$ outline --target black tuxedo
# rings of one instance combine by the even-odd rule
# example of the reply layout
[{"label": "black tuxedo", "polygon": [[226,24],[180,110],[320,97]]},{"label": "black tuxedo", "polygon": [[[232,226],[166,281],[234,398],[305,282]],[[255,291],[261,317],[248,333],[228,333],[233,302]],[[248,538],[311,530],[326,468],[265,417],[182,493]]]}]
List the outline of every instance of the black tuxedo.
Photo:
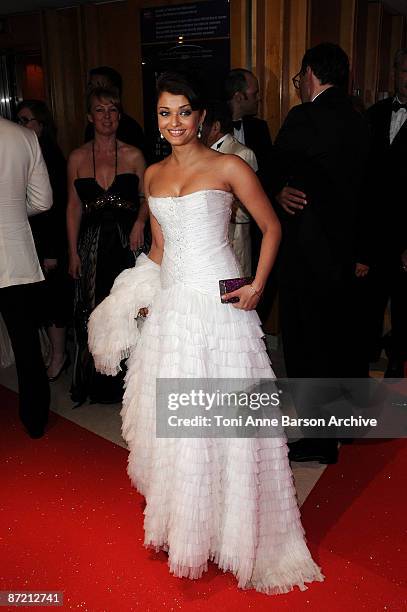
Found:
[{"label": "black tuxedo", "polygon": [[403,251],[407,249],[407,214],[405,177],[406,171],[407,149],[407,122],[406,120],[391,144],[389,135],[392,113],[392,104],[393,98],[388,98],[377,103],[368,109],[367,115],[372,135],[372,151],[369,178],[372,189],[372,199],[376,206],[377,216],[377,226],[380,230],[379,243],[376,249],[377,258],[400,256]]},{"label": "black tuxedo", "polygon": [[407,136],[407,121],[405,121],[391,144],[389,135],[392,115],[392,97],[377,103],[368,109],[367,114],[372,136],[372,152],[369,170],[369,178],[370,200],[375,231],[375,237],[372,260],[372,266],[368,277],[369,319],[371,335],[372,352],[379,348],[383,325],[384,312],[389,298],[391,299],[391,313],[392,333],[390,350],[391,358],[400,361],[407,358],[407,272],[403,271],[401,263],[401,255],[407,248],[407,207],[406,184]]},{"label": "black tuxedo", "polygon": [[353,107],[348,96],[337,88],[333,87],[324,91],[312,102],[294,107],[289,113],[276,139],[269,167],[270,190],[276,195],[286,184],[306,192],[308,202],[303,210],[291,215],[286,213],[276,204],[282,222],[283,236],[281,251],[280,298],[283,342],[288,377],[342,377],[363,375],[357,356],[361,347],[351,345],[355,338],[353,327],[356,315],[353,302],[354,271],[357,236],[358,207],[362,200],[362,188],[369,150],[369,133],[366,121]]},{"label": "black tuxedo", "polygon": [[272,146],[272,141],[267,122],[256,117],[247,116],[242,119],[244,135],[245,145],[254,151],[256,156],[258,165],[260,170],[270,154]]}]

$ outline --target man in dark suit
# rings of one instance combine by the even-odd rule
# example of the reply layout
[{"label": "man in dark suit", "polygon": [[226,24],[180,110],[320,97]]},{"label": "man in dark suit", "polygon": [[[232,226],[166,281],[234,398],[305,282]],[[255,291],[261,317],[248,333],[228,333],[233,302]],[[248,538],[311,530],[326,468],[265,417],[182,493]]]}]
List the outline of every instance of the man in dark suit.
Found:
[{"label": "man in dark suit", "polygon": [[[369,148],[368,126],[361,114],[355,111],[345,89],[349,71],[349,62],[346,53],[337,45],[325,43],[308,50],[303,59],[300,72],[293,79],[294,86],[299,89],[303,104],[295,107],[290,111],[276,139],[270,164],[270,189],[274,192],[283,226],[283,239],[281,253],[280,298],[283,344],[287,375],[291,378],[345,378],[365,375],[356,358],[361,347],[355,345],[357,328],[354,318],[352,293],[356,270],[355,262],[358,205],[361,200],[362,187]],[[304,439],[290,445],[290,458],[297,461],[316,460],[322,463],[334,463],[337,459],[337,443],[335,439]],[[307,398],[301,397],[296,404],[297,411],[303,414],[307,407]],[[309,407],[316,409],[315,398]],[[320,407],[323,413],[323,400]]]},{"label": "man in dark suit", "polygon": [[374,261],[368,276],[369,288],[369,311],[367,315],[369,320],[371,347],[373,353],[380,354],[384,312],[390,297],[391,303],[391,336],[387,347],[389,360],[386,377],[403,377],[403,364],[407,359],[407,201],[405,183],[407,156],[407,47],[397,52],[394,62],[395,86],[395,96],[378,102],[367,110],[367,114],[372,134],[372,156],[370,177],[371,197],[376,213],[376,236],[374,254]]},{"label": "man in dark suit", "polygon": [[[127,144],[137,147],[145,154],[145,141],[143,131],[137,121],[122,111],[117,132],[117,139]],[[117,71],[110,67],[106,66],[102,66],[89,70],[88,89],[96,87],[113,88],[117,89],[120,99],[122,95],[122,77]],[[89,122],[86,127],[85,134],[85,142],[92,140],[94,136],[94,129],[93,124]]]}]

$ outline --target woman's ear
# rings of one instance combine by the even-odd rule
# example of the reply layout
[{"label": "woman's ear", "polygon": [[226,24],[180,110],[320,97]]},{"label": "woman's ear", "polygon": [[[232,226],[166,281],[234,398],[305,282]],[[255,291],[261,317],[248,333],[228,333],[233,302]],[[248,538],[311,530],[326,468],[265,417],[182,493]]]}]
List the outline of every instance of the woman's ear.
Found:
[{"label": "woman's ear", "polygon": [[87,113],[87,118],[90,123],[93,123],[93,119],[90,113]]}]

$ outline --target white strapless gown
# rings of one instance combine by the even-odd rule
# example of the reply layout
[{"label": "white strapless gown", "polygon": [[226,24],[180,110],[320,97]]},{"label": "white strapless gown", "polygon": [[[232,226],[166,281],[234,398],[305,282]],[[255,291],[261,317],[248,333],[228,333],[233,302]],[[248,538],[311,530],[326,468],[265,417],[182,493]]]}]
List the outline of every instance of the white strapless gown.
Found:
[{"label": "white strapless gown", "polygon": [[129,358],[123,407],[123,435],[130,449],[128,472],[133,483],[146,498],[145,521],[145,545],[168,551],[170,571],[179,577],[199,578],[206,569],[208,560],[214,560],[221,569],[233,571],[241,588],[253,587],[267,593],[285,593],[297,585],[302,589],[306,588],[304,583],[324,579],[306,547],[288,458],[285,439],[158,439],[155,434],[155,378],[189,377],[240,378],[274,378],[262,337],[259,318],[255,311],[247,312],[220,303],[218,280],[240,276],[240,272],[227,237],[233,195],[219,190],[204,190],[178,197],[149,197],[150,209],[162,227],[165,243],[161,272],[161,289],[154,299],[138,343]]}]

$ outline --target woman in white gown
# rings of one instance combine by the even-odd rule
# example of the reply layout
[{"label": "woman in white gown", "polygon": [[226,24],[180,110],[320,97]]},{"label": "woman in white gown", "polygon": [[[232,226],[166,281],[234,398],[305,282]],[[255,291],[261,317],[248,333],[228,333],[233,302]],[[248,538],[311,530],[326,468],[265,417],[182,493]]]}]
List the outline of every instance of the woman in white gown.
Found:
[{"label": "woman in white gown", "polygon": [[[123,435],[130,449],[128,472],[133,483],[146,498],[145,521],[145,545],[168,551],[170,571],[180,577],[199,578],[206,569],[208,560],[214,560],[221,569],[233,571],[241,588],[253,588],[266,593],[284,593],[296,586],[304,590],[305,583],[323,579],[319,569],[312,559],[305,542],[284,438],[156,438],[156,378],[275,378],[264,345],[259,320],[255,309],[274,261],[280,240],[279,222],[254,173],[246,163],[234,155],[225,155],[206,148],[199,140],[204,111],[196,90],[183,76],[166,74],[158,82],[158,121],[160,132],[172,146],[172,155],[146,170],[144,183],[150,209],[153,244],[149,255],[118,277],[110,295],[92,314],[89,325],[90,346],[98,368],[107,373],[116,374],[122,357],[129,357],[123,408]],[[260,259],[253,283],[228,295],[240,297],[237,304],[221,304],[218,280],[238,277],[240,272],[227,238],[231,207],[235,196],[243,203],[258,224],[263,234]],[[133,318],[142,306],[148,314],[139,335]]]}]

